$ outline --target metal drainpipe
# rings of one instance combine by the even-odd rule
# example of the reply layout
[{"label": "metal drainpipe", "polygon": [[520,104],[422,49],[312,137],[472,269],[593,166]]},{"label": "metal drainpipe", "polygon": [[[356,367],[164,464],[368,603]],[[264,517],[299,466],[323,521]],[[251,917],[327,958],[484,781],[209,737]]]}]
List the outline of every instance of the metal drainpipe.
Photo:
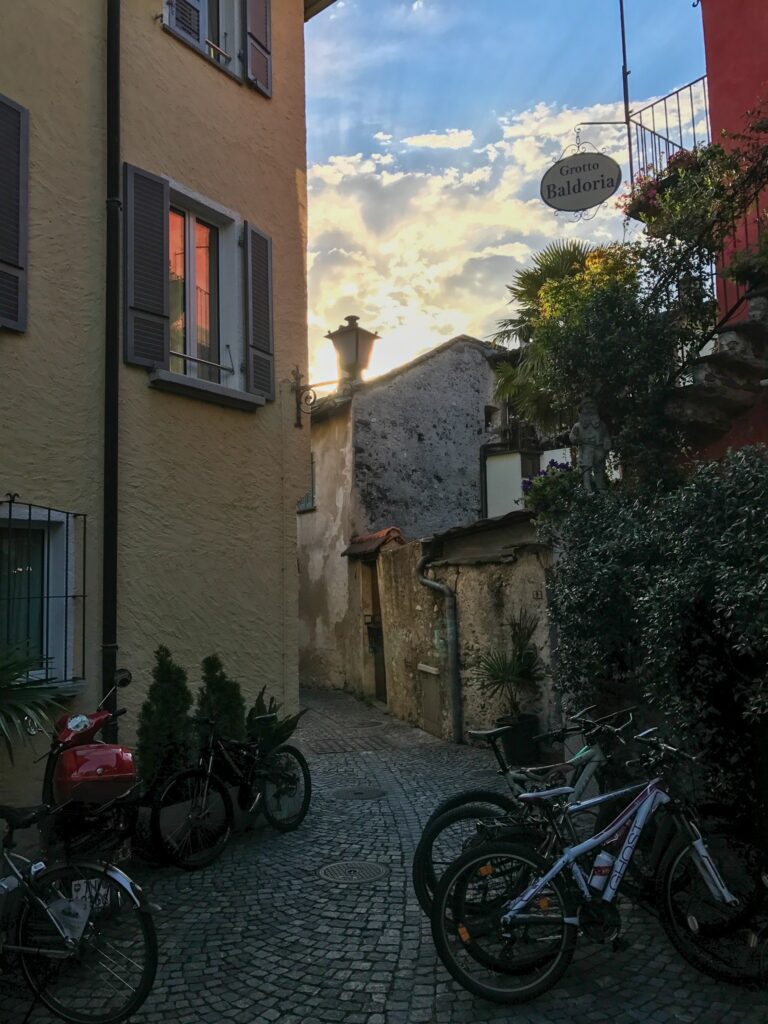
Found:
[{"label": "metal drainpipe", "polygon": [[[105,357],[103,472],[102,619],[102,696],[112,689],[117,661],[117,588],[118,524],[118,439],[120,264],[120,229],[121,211],[120,186],[120,0],[107,0],[106,101],[106,189]],[[105,738],[115,741],[117,730],[115,725],[105,732]],[[115,710],[117,697],[112,697],[109,708]]]},{"label": "metal drainpipe", "polygon": [[444,597],[448,651],[448,662],[450,681],[451,711],[453,740],[456,744],[464,743],[463,734],[462,697],[459,659],[459,645],[456,594],[448,585],[429,578],[424,575],[424,570],[431,560],[431,555],[425,555],[419,560],[416,571],[419,583],[439,593]]}]

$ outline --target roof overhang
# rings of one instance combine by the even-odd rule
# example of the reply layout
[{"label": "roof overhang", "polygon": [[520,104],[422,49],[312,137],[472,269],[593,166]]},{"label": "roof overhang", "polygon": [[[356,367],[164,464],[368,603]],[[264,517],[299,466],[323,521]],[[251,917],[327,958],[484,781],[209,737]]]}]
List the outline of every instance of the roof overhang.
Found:
[{"label": "roof overhang", "polygon": [[305,21],[309,20],[314,16],[320,13],[333,4],[336,0],[304,0],[305,4]]}]

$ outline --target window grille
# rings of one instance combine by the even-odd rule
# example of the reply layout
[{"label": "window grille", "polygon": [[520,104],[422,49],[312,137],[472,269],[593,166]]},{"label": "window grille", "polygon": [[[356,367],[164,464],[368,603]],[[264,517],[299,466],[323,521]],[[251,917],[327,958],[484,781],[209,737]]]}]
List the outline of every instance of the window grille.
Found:
[{"label": "window grille", "polygon": [[26,678],[61,685],[63,690],[75,691],[84,675],[85,645],[87,515],[21,501],[16,493],[8,492],[5,500],[0,501],[0,646],[34,662]]},{"label": "window grille", "polygon": [[311,455],[311,477],[310,488],[306,494],[297,502],[297,512],[300,513],[316,510],[315,479],[315,456],[313,452]]}]

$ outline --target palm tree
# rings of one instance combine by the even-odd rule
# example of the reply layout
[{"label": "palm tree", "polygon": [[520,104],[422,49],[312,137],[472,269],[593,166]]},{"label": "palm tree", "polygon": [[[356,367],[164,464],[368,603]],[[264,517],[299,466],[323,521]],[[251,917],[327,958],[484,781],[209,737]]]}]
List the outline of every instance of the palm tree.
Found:
[{"label": "palm tree", "polygon": [[493,339],[496,343],[508,345],[511,341],[517,340],[524,346],[532,340],[532,323],[538,313],[538,300],[542,287],[551,281],[560,280],[583,271],[588,257],[595,247],[577,240],[558,240],[548,245],[534,256],[532,265],[515,273],[512,285],[506,285],[511,297],[509,301],[519,305],[517,316],[500,321]]},{"label": "palm tree", "polygon": [[498,365],[496,395],[497,399],[509,401],[514,411],[521,419],[538,427],[546,433],[552,433],[561,429],[568,412],[556,407],[553,397],[539,382],[548,355],[542,346],[536,344],[534,325],[539,312],[539,298],[543,287],[553,281],[560,281],[584,271],[589,256],[595,251],[595,247],[577,240],[560,240],[550,244],[534,256],[533,265],[516,273],[512,284],[507,286],[511,296],[510,301],[518,304],[517,316],[499,321],[497,332],[492,337],[496,343],[507,345],[515,339],[520,343],[516,358]]},{"label": "palm tree", "polygon": [[13,760],[13,741],[15,737],[25,738],[27,719],[36,730],[45,730],[49,711],[57,706],[55,698],[60,691],[51,685],[41,684],[29,677],[29,672],[40,667],[40,657],[29,657],[13,649],[2,647],[0,651],[0,737],[5,744],[9,759]]}]

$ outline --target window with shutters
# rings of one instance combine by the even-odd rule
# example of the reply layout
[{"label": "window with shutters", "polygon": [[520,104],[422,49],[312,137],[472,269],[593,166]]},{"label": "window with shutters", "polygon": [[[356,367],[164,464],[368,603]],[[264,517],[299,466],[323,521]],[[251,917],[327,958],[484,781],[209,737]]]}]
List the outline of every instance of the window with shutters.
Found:
[{"label": "window with shutters", "polygon": [[[247,409],[274,399],[274,357],[272,311],[272,251],[270,238],[233,212],[184,190],[180,185],[127,164],[125,171],[125,362],[149,368],[151,385],[161,390],[174,391]],[[237,393],[253,397],[233,399]]]},{"label": "window with shutters", "polygon": [[232,75],[247,82],[264,95],[271,96],[272,84],[271,21],[271,0],[172,0],[164,0],[163,24],[166,29]]}]

